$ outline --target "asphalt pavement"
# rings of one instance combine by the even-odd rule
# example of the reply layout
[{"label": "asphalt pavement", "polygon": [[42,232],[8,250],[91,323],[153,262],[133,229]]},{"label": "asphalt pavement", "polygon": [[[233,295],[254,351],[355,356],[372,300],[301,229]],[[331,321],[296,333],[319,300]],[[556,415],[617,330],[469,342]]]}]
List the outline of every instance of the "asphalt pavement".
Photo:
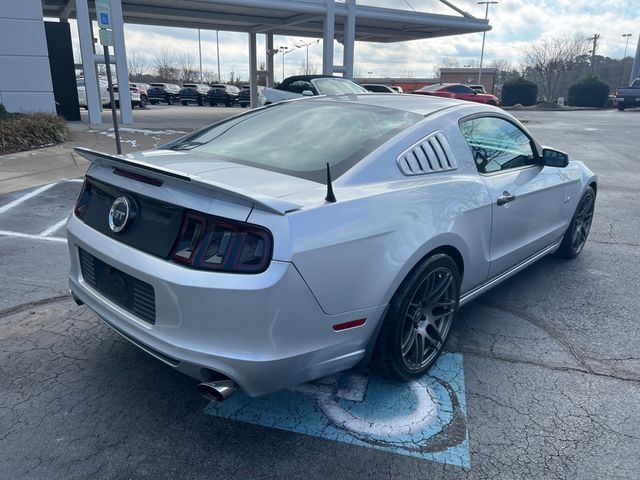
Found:
[{"label": "asphalt pavement", "polygon": [[[640,470],[640,333],[638,325],[640,306],[640,189],[640,110],[566,112],[513,111],[543,144],[562,149],[597,173],[600,180],[593,225],[584,252],[573,261],[547,257],[461,309],[445,355],[429,377],[410,388],[391,384],[373,375],[349,372],[316,384],[257,399],[236,396],[234,402],[212,405],[197,394],[195,381],[172,370],[119,337],[85,307],[78,307],[69,299],[67,286],[68,252],[61,223],[71,209],[81,183],[61,177],[0,195],[0,411],[0,479],[318,478],[515,479],[636,479]],[[144,111],[144,125],[136,125],[138,146],[153,146],[159,131],[197,129],[197,121],[181,127],[167,121],[167,114],[184,115],[180,107],[167,108],[159,121]],[[358,422],[338,422],[334,416],[344,413]],[[100,143],[111,137],[96,130]],[[79,138],[90,128],[77,125]],[[205,120],[207,109],[193,110]]]}]

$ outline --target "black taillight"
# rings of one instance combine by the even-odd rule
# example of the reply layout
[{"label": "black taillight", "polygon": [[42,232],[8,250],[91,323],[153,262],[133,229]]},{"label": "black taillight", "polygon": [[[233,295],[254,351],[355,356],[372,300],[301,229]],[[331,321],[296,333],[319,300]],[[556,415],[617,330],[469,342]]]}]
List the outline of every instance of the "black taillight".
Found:
[{"label": "black taillight", "polygon": [[214,270],[235,273],[259,273],[265,271],[271,259],[273,242],[271,233],[264,228],[228,219],[206,215],[197,212],[189,211],[185,214],[179,235],[172,250],[171,259],[184,265],[199,269]]},{"label": "black taillight", "polygon": [[74,213],[78,218],[83,219],[86,210],[89,202],[91,191],[91,185],[85,179],[74,209]]}]

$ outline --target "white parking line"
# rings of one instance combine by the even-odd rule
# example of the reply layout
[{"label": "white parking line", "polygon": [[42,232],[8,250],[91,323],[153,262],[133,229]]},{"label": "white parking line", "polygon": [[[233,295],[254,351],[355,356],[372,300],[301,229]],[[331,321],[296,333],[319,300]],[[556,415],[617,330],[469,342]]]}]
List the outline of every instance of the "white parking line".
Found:
[{"label": "white parking line", "polygon": [[45,185],[36,189],[31,192],[20,197],[7,204],[0,206],[0,213],[3,213],[8,210],[28,200],[53,187],[56,183]]},{"label": "white parking line", "polygon": [[56,237],[51,237],[36,235],[17,232],[0,230],[0,236],[7,236],[24,238],[42,240],[57,242],[67,242],[66,238]]},{"label": "white parking line", "polygon": [[69,217],[65,217],[65,218],[61,220],[55,224],[46,229],[38,235],[42,237],[47,237],[63,226],[67,222],[68,218]]}]

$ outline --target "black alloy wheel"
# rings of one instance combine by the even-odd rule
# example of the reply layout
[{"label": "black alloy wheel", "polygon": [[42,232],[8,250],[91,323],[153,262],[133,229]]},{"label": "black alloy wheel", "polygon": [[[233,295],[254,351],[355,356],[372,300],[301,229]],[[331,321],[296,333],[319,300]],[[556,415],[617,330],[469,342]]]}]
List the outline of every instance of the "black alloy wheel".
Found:
[{"label": "black alloy wheel", "polygon": [[449,255],[439,253],[427,258],[410,273],[392,299],[381,329],[372,360],[374,367],[382,373],[396,380],[407,381],[419,378],[433,365],[443,350],[458,309],[460,290],[460,278],[457,265]]},{"label": "black alloy wheel", "polygon": [[565,258],[575,258],[581,253],[583,249],[589,234],[593,218],[596,194],[592,187],[587,187],[580,201],[569,226],[565,233],[561,244],[557,252],[558,256]]}]

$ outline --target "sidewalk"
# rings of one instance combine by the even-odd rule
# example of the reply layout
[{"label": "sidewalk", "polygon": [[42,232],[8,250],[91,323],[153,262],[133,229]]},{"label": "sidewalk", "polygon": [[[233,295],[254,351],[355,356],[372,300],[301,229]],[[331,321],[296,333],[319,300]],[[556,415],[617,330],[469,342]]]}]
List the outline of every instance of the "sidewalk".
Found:
[{"label": "sidewalk", "polygon": [[[89,162],[72,150],[79,146],[93,149],[107,153],[116,154],[116,149],[113,129],[110,123],[110,112],[104,111],[103,122],[99,128],[91,128],[86,121],[86,113],[83,112],[83,122],[67,122],[69,133],[67,141],[60,145],[0,156],[0,194],[31,188],[63,180],[84,176]],[[123,154],[156,147],[216,121],[242,112],[239,108],[181,107],[157,106],[146,110],[134,112],[134,125],[121,126],[121,142]]]}]

